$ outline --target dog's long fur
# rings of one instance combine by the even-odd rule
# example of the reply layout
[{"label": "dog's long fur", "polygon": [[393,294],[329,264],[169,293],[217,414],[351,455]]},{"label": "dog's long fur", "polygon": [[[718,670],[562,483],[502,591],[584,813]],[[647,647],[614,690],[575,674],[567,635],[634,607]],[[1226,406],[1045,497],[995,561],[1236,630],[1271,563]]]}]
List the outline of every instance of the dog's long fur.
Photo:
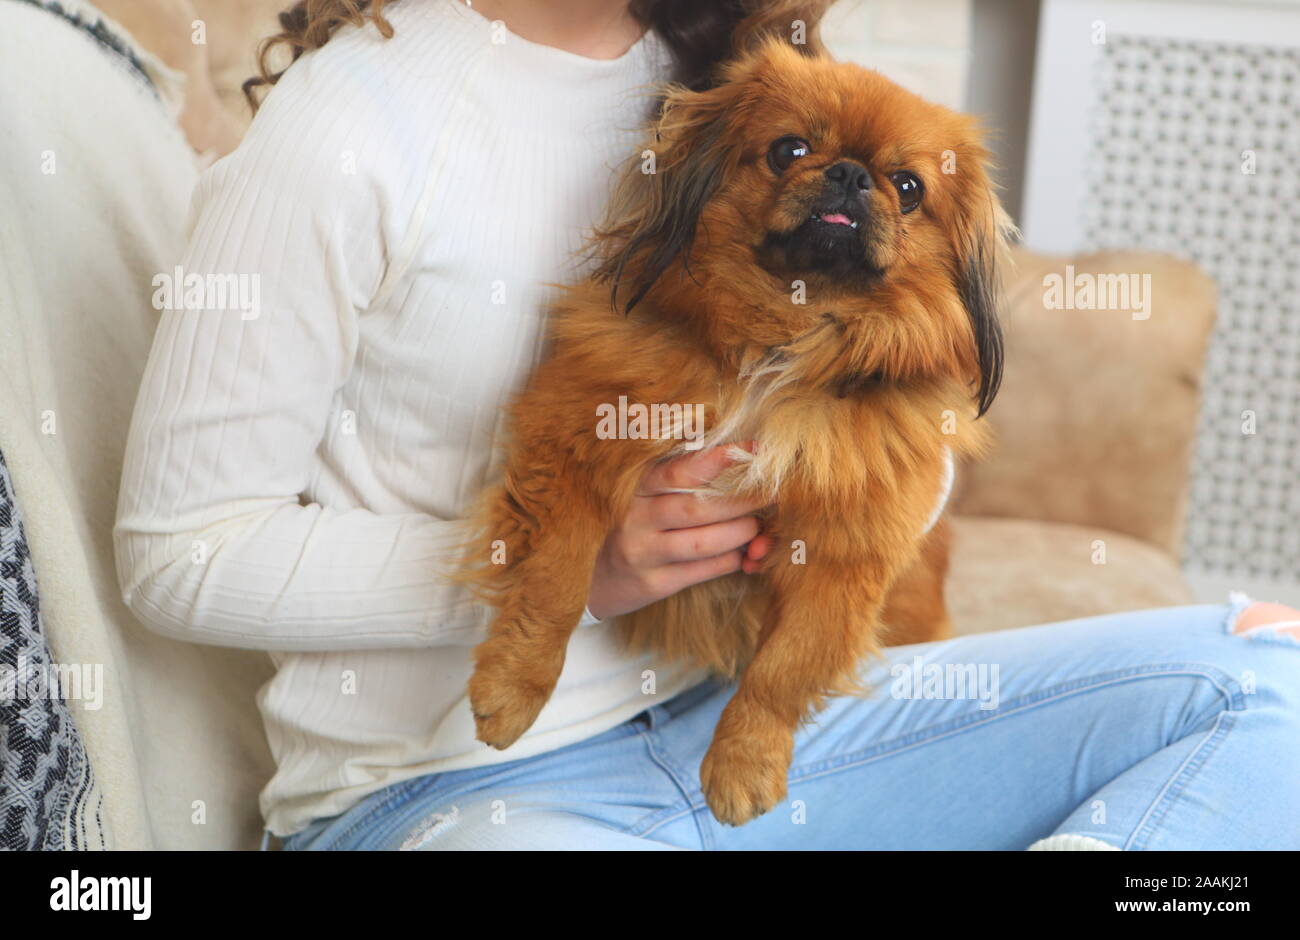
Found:
[{"label": "dog's long fur", "polygon": [[[680,439],[608,440],[595,434],[598,407],[615,402],[704,404],[708,445],[758,441],[702,493],[762,497],[771,504],[763,524],[776,543],[759,576],[732,575],[692,587],[620,620],[628,643],[740,678],[700,772],[706,798],[719,820],[738,825],[769,809],[784,795],[793,731],[832,694],[854,691],[859,664],[885,640],[916,641],[947,629],[941,591],[948,536],[944,522],[922,536],[941,489],[947,448],[960,457],[981,449],[980,415],[997,392],[1002,342],[995,315],[995,265],[1008,227],[984,167],[987,156],[971,119],[921,100],[872,71],[799,54],[775,39],[733,63],[716,89],[670,92],[650,146],[659,157],[656,173],[627,172],[597,246],[599,265],[594,279],[569,291],[552,316],[550,353],[510,410],[511,439],[501,482],[485,494],[475,521],[477,534],[463,577],[498,609],[487,640],[479,646],[469,691],[480,740],[506,748],[528,729],[555,687],[569,635],[581,616],[598,551],[651,465],[682,452]],[[873,185],[862,194],[864,222],[846,263],[809,234],[809,206],[825,190],[828,166],[847,158],[868,169]],[[808,139],[812,151],[781,172],[765,159],[771,142],[785,133]],[[888,175],[901,168],[915,173],[926,185],[921,207],[905,215]],[[806,303],[791,299],[802,281]]]}]

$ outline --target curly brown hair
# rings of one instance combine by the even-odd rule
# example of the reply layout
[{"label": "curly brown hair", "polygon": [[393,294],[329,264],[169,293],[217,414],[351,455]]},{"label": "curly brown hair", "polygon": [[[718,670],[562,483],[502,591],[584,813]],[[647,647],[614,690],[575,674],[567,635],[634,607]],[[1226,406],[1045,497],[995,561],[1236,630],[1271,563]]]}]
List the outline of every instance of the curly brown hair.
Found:
[{"label": "curly brown hair", "polygon": [[[735,53],[754,44],[762,35],[791,33],[797,21],[803,23],[804,41],[799,48],[810,55],[823,52],[817,28],[832,0],[630,0],[629,11],[647,28],[655,30],[673,52],[677,67],[674,81],[694,89],[707,88],[714,80],[718,66]],[[274,70],[272,59],[286,49],[291,53],[290,65],[306,52],[322,48],[342,25],[363,26],[370,21],[386,39],[395,34],[384,14],[385,7],[400,0],[301,0],[279,15],[280,32],[262,41],[258,55],[259,74],[244,82],[243,91],[254,111],[260,103],[257,89],[275,84],[288,68]]]}]

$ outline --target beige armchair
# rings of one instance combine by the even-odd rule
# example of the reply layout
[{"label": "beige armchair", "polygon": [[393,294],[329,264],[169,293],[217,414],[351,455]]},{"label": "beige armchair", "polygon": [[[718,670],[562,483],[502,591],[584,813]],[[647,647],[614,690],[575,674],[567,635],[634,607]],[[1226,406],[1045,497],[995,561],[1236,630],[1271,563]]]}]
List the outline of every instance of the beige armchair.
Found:
[{"label": "beige armchair", "polygon": [[[1163,255],[1124,253],[1052,258],[1019,250],[1008,282],[1004,318],[1007,337],[1007,365],[1002,393],[988,414],[998,445],[985,461],[964,469],[954,501],[954,552],[947,593],[957,633],[977,632],[1125,610],[1188,603],[1191,597],[1178,565],[1204,354],[1216,312],[1214,283],[1191,264]],[[1150,317],[1139,321],[1125,311],[1053,310],[1044,306],[1044,275],[1064,272],[1067,262],[1079,274],[1134,273],[1151,275]]]}]

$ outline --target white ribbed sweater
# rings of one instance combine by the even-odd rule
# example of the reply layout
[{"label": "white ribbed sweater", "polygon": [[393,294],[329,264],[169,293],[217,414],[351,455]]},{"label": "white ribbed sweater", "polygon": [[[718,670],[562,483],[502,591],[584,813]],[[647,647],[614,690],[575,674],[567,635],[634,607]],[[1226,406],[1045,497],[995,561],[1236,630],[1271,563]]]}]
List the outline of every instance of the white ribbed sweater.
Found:
[{"label": "white ribbed sweater", "polygon": [[[574,260],[604,204],[616,165],[635,154],[655,83],[669,77],[669,55],[652,33],[614,62],[590,60],[504,34],[454,0],[402,0],[388,9],[396,38],[350,27],[293,66],[269,96],[240,149],[204,175],[195,193],[192,235],[180,274],[240,276],[245,300],[257,299],[256,317],[206,299],[162,312],[130,432],[115,534],[120,581],[128,605],[152,629],[186,640],[272,651],[278,669],[258,698],[278,770],[261,797],[268,828],[282,836],[344,809],[376,789],[413,776],[522,758],[598,734],[700,679],[700,674],[621,652],[610,629],[591,625],[575,633],[557,691],[528,735],[504,754],[477,743],[464,689],[487,612],[435,574],[460,534],[453,526],[486,478],[502,408],[538,359],[549,283],[572,281],[581,273]],[[646,694],[646,669],[653,669],[655,694]]]}]

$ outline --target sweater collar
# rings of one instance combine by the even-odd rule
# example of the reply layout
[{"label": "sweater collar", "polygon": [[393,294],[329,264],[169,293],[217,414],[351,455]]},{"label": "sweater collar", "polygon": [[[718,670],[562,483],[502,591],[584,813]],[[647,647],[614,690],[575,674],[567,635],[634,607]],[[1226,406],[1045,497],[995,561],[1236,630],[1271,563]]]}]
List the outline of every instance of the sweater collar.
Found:
[{"label": "sweater collar", "polygon": [[443,5],[450,8],[479,35],[495,59],[493,66],[502,76],[511,75],[525,81],[540,82],[581,99],[596,102],[616,91],[644,86],[648,94],[653,86],[670,78],[671,55],[654,30],[649,30],[622,55],[614,59],[594,59],[526,39],[513,33],[502,23],[497,25],[465,4],[464,0],[441,0]]}]

